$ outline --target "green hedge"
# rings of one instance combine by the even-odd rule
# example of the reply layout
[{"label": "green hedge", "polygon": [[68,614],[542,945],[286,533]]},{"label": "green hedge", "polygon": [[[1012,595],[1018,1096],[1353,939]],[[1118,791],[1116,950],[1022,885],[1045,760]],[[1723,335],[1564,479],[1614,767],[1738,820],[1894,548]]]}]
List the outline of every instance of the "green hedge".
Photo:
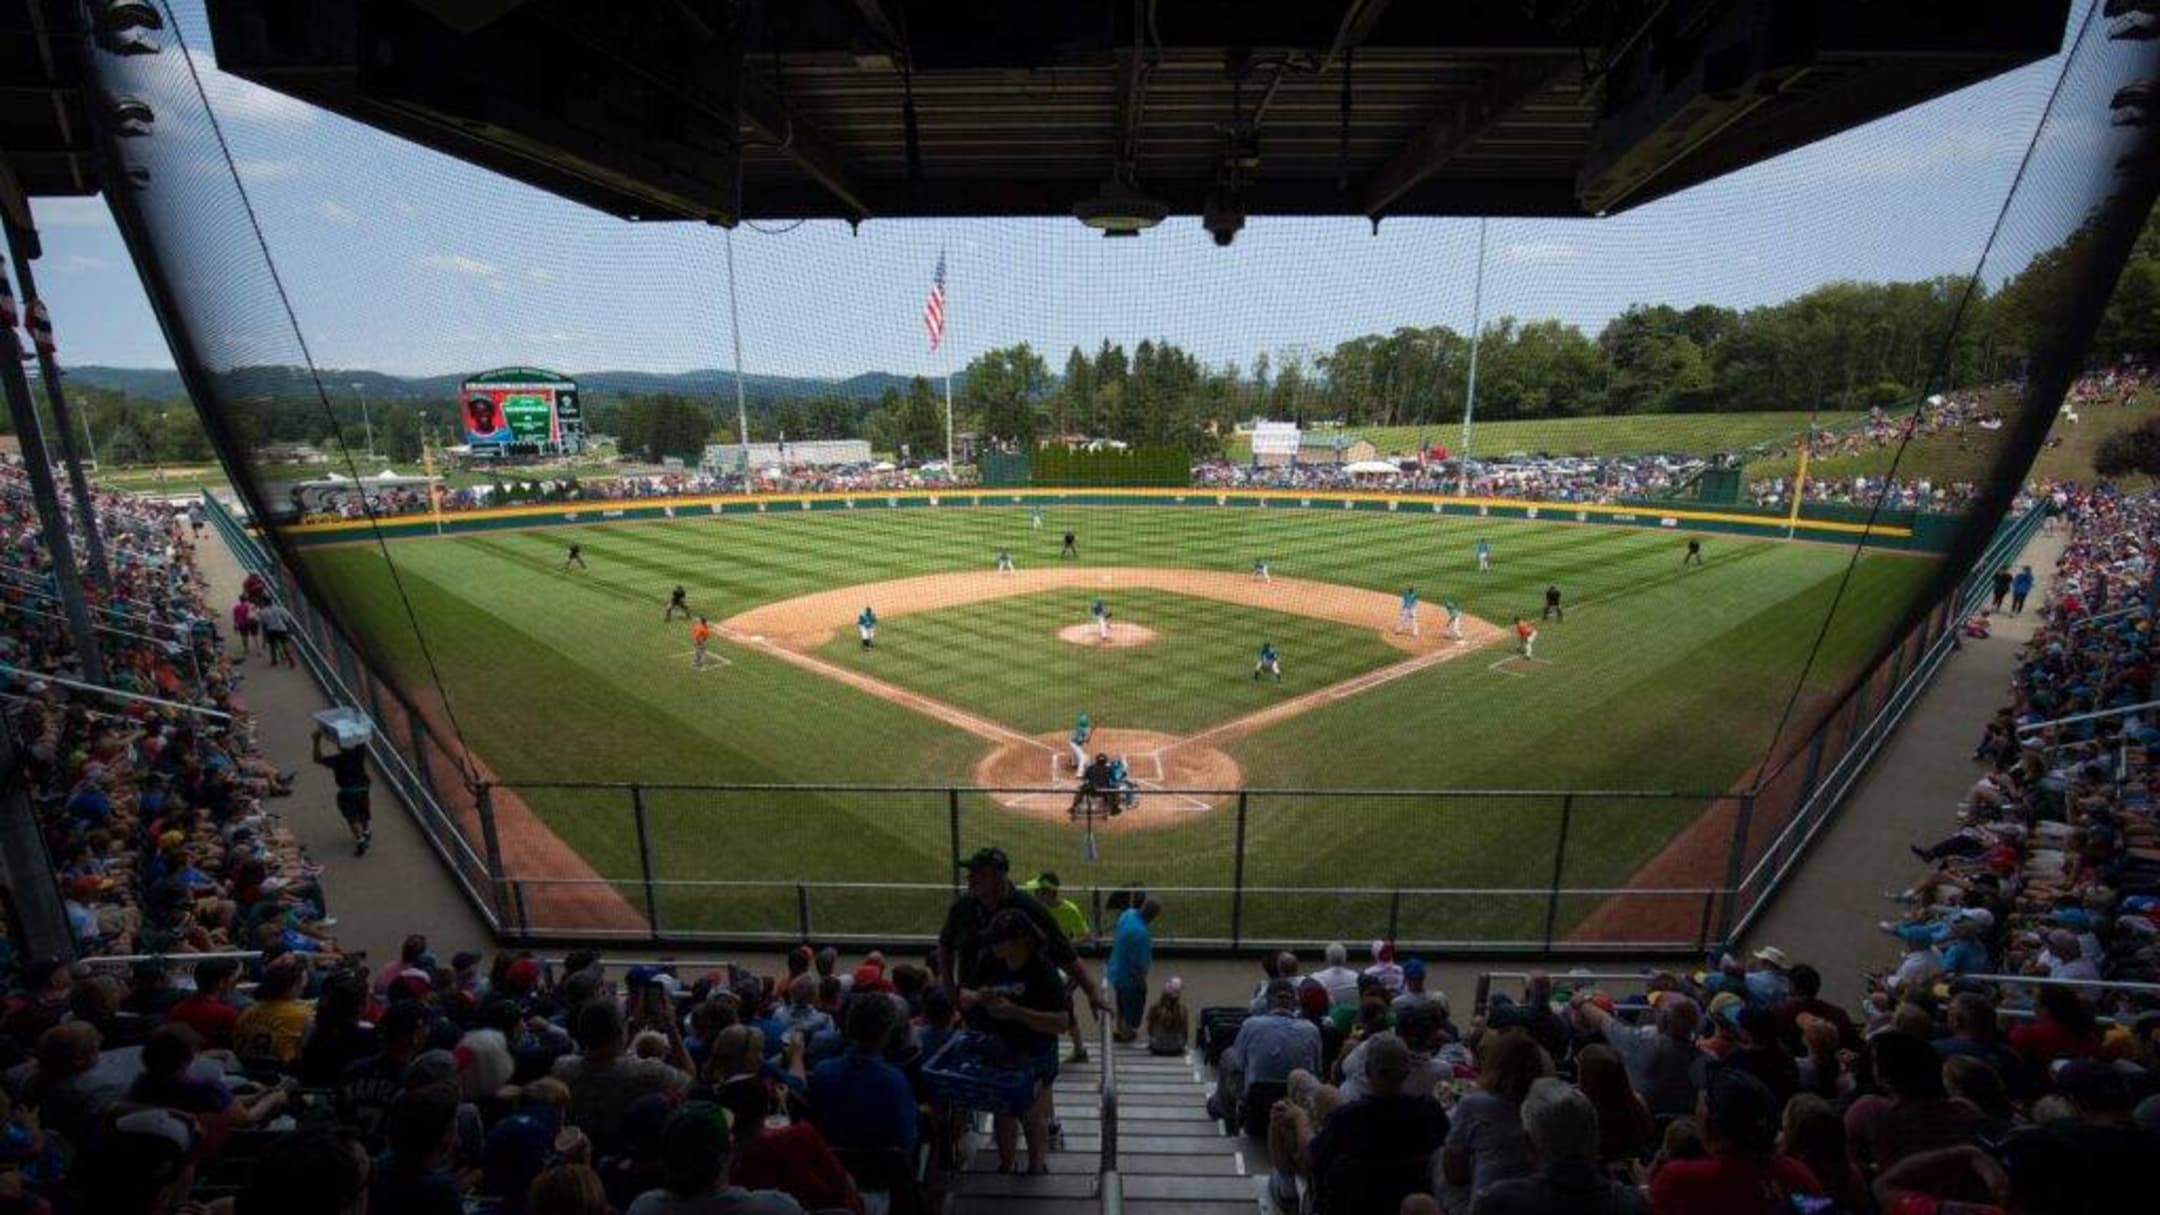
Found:
[{"label": "green hedge", "polygon": [[1036,448],[1031,454],[1032,482],[1036,485],[1089,486],[1188,486],[1191,482],[1191,463],[1189,453],[1180,447],[1133,447],[1120,450],[1091,450],[1053,446]]}]

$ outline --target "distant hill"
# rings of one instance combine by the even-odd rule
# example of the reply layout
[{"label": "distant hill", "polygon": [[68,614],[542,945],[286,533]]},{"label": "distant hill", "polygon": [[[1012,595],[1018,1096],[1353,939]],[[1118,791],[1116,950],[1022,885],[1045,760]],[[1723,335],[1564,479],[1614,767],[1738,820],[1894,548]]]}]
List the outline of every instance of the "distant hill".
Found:
[{"label": "distant hill", "polygon": [[[667,393],[706,397],[732,396],[734,375],[722,369],[697,369],[679,373],[604,370],[569,373],[587,393],[608,396]],[[867,401],[879,397],[889,386],[905,390],[911,377],[884,372],[869,372],[838,379],[749,374],[743,378],[746,394],[761,399],[807,398],[831,395]],[[334,393],[352,392],[355,384],[371,401],[440,400],[453,396],[462,376],[403,377],[372,371],[327,369],[320,373],[325,388]],[[154,400],[176,399],[184,395],[179,375],[175,370],[82,365],[66,369],[70,382]],[[292,392],[301,376],[298,369],[287,367],[241,368],[232,375],[246,389]],[[966,377],[955,376],[956,388]]]}]

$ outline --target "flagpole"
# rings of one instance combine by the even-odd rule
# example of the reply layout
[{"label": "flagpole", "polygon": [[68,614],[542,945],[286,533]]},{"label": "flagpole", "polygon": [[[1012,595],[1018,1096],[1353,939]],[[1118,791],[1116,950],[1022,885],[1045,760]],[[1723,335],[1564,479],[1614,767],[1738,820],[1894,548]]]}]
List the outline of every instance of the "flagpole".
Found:
[{"label": "flagpole", "polygon": [[1472,441],[1472,427],[1482,323],[1482,287],[1485,264],[1487,220],[1481,216],[1478,229],[1478,250],[1473,302],[1473,321],[1463,420],[1461,449],[1458,455],[1459,482],[1458,491],[1461,496],[1468,497],[1469,463]]},{"label": "flagpole", "polygon": [[[948,348],[944,353],[944,378],[946,425],[946,474],[949,481],[955,479],[953,407],[952,392],[951,353]],[[946,283],[944,293],[946,319],[949,323],[949,301],[951,297],[949,264],[942,250],[940,260],[946,271]],[[940,347],[945,346],[942,337],[944,323],[941,323]]]}]

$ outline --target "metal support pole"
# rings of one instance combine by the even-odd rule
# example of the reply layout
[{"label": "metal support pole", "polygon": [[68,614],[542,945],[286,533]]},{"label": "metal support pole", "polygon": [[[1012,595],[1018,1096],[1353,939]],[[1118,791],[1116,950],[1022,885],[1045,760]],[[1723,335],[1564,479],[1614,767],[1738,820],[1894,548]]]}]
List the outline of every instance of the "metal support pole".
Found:
[{"label": "metal support pole", "polygon": [[639,849],[642,884],[649,925],[654,937],[661,935],[663,928],[655,886],[653,850],[649,830],[647,806],[642,785],[633,784],[630,789]]},{"label": "metal support pole", "polygon": [[738,433],[745,489],[750,487],[748,456],[749,437],[743,376],[738,304],[731,229],[723,229],[726,256],[735,395],[738,415]]},{"label": "metal support pole", "polygon": [[[104,686],[109,680],[83,591],[68,522],[60,504],[42,431],[22,366],[22,351],[16,331],[9,327],[0,354],[0,376],[24,460],[43,537],[52,560],[53,575],[62,600],[82,673],[87,682]],[[86,530],[94,530],[94,518],[83,519]]]},{"label": "metal support pole", "polygon": [[1236,806],[1231,903],[1230,936],[1233,949],[1240,947],[1242,941],[1246,840],[1248,812],[1248,793],[1241,789],[1238,793]]},{"label": "metal support pole", "polygon": [[477,813],[482,833],[483,855],[487,870],[487,878],[496,896],[499,912],[507,916],[510,910],[498,831],[492,804],[492,786],[485,782],[475,782],[473,789]]},{"label": "metal support pole", "polygon": [[1469,492],[1469,462],[1472,445],[1474,408],[1482,323],[1482,289],[1485,266],[1487,219],[1480,217],[1478,232],[1478,248],[1473,303],[1473,319],[1460,451],[1457,458],[1459,471],[1458,490],[1460,495],[1467,497]]},{"label": "metal support pole", "polygon": [[[69,476],[71,495],[85,534],[85,551],[92,577],[108,599],[112,596],[110,567],[96,523],[96,516],[80,453],[76,449],[60,372],[54,355],[42,346],[37,346],[36,354],[63,461]],[[35,233],[0,220],[7,231],[7,239],[21,288],[22,306],[28,311],[39,298],[31,264],[37,245]]]},{"label": "metal support pole", "polygon": [[957,787],[948,787],[948,803],[949,835],[951,860],[950,873],[953,890],[956,896],[961,890],[963,884],[959,875],[962,856],[960,809],[959,791]]},{"label": "metal support pole", "polygon": [[71,960],[74,956],[74,941],[56,883],[56,875],[23,779],[11,720],[0,720],[0,871],[4,871],[8,895],[28,958]]},{"label": "metal support pole", "polygon": [[1555,846],[1551,879],[1543,935],[1544,948],[1550,952],[1554,939],[1560,896],[1560,885],[1564,876],[1565,858],[1573,811],[1574,793],[1563,795],[1561,806],[1561,814]]},{"label": "metal support pole", "polygon": [[1742,796],[1736,817],[1733,835],[1729,847],[1723,911],[1719,929],[1720,939],[1728,936],[1735,921],[1739,893],[1738,888],[1745,866],[1746,844],[1754,810],[1756,795],[1751,793]]}]

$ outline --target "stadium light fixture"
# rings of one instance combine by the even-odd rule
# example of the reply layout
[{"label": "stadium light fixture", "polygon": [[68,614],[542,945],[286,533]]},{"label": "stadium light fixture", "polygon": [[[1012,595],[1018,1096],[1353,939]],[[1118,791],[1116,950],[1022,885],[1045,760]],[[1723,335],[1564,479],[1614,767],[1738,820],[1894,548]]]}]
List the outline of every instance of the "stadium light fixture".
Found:
[{"label": "stadium light fixture", "polygon": [[141,97],[126,95],[113,98],[110,109],[115,122],[115,133],[121,137],[132,138],[150,135],[156,119],[154,111]]},{"label": "stadium light fixture", "polygon": [[101,30],[94,36],[98,46],[106,52],[119,56],[133,56],[154,55],[160,53],[162,48],[156,39],[143,29],[125,29],[108,31]]},{"label": "stadium light fixture", "polygon": [[2144,126],[2150,122],[2158,91],[2153,81],[2145,80],[2123,86],[2111,98],[2110,107],[2113,112],[2111,126]]},{"label": "stadium light fixture", "polygon": [[1084,225],[1102,232],[1105,237],[1132,237],[1159,224],[1168,214],[1169,206],[1160,200],[1147,197],[1123,181],[1114,177],[1105,181],[1096,196],[1074,203],[1073,213]]},{"label": "stadium light fixture", "polygon": [[143,29],[164,29],[164,21],[156,6],[145,0],[102,0],[96,6],[94,17],[95,28],[101,34],[112,34]]}]

